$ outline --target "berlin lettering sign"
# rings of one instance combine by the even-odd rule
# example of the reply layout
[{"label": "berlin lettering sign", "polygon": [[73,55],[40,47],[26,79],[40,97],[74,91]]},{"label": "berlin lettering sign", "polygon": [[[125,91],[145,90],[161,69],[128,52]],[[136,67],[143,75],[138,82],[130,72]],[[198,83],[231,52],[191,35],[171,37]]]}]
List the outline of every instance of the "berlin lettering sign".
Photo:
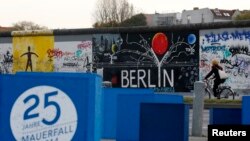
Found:
[{"label": "berlin lettering sign", "polygon": [[112,87],[123,88],[153,88],[157,92],[188,92],[192,90],[194,81],[198,80],[199,76],[199,49],[198,42],[199,40],[198,31],[193,31],[189,32],[183,31],[174,32],[168,31],[158,31],[154,32],[145,32],[136,34],[132,33],[111,34],[97,35],[93,38],[93,55],[95,64],[103,76],[103,80],[111,82]]}]

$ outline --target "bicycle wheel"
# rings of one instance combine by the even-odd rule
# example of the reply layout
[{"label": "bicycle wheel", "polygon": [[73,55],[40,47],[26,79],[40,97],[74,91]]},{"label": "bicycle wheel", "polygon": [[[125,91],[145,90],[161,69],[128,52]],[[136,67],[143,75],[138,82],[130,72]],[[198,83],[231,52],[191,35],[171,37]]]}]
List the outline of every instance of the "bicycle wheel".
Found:
[{"label": "bicycle wheel", "polygon": [[235,98],[235,94],[232,89],[228,88],[224,88],[221,92],[220,94],[220,98],[230,99],[234,100]]}]

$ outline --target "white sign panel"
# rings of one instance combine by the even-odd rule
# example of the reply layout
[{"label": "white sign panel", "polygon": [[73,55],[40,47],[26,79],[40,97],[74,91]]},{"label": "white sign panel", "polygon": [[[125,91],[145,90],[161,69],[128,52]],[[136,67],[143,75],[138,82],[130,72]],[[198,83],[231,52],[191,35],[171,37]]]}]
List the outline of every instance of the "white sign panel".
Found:
[{"label": "white sign panel", "polygon": [[45,141],[71,141],[76,131],[77,127],[77,112],[73,102],[71,100],[64,92],[57,88],[49,86],[38,86],[29,89],[22,93],[19,97],[15,102],[12,108],[10,118],[10,123],[12,132],[14,136],[17,141],[34,141],[38,140]]}]

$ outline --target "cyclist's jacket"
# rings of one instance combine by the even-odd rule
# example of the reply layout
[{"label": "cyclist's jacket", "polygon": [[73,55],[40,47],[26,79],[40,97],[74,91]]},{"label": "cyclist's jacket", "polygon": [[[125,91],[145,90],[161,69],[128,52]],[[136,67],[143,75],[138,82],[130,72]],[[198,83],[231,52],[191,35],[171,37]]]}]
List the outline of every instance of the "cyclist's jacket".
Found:
[{"label": "cyclist's jacket", "polygon": [[209,78],[212,74],[214,74],[214,78],[218,80],[220,80],[220,78],[219,74],[218,69],[223,70],[223,68],[221,66],[217,65],[213,65],[211,70],[205,77],[205,79]]}]

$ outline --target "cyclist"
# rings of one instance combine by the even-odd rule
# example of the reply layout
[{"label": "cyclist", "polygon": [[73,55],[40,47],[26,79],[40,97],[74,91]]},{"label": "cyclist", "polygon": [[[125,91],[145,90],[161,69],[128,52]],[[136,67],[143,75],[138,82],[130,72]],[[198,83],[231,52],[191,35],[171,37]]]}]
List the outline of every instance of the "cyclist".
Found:
[{"label": "cyclist", "polygon": [[224,83],[226,79],[220,79],[219,72],[218,70],[223,70],[223,68],[219,65],[219,61],[215,59],[212,60],[212,64],[211,71],[205,76],[205,80],[206,80],[211,76],[213,75],[211,74],[215,74],[213,76],[214,80],[213,91],[214,97],[218,97],[216,98],[220,99],[220,96],[218,94],[217,89],[220,84]]}]

